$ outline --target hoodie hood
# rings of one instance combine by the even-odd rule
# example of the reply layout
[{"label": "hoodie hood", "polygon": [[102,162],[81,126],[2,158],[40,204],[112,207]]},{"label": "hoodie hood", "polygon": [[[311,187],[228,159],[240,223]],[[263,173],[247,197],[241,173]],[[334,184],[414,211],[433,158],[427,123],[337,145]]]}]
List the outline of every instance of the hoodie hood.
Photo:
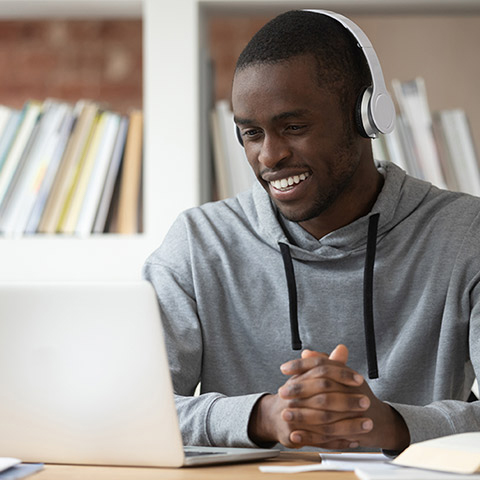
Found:
[{"label": "hoodie hood", "polygon": [[314,261],[334,260],[348,256],[354,252],[364,250],[367,245],[367,234],[370,215],[379,214],[379,220],[377,234],[377,242],[384,235],[412,213],[423,200],[432,187],[432,185],[406,175],[404,171],[394,164],[389,162],[378,162],[377,167],[378,171],[384,176],[385,180],[383,187],[372,209],[368,214],[341,228],[326,235],[318,240],[305,230],[297,223],[285,219],[278,211],[268,194],[257,181],[253,187],[253,195],[255,211],[251,220],[264,239],[277,249],[279,243],[286,243],[290,248],[292,257],[299,260]]},{"label": "hoodie hood", "polygon": [[312,261],[320,261],[344,258],[355,252],[365,251],[363,282],[363,311],[365,343],[369,378],[374,379],[379,377],[377,358],[374,322],[373,294],[374,272],[376,249],[379,239],[414,211],[431,189],[431,185],[406,176],[405,172],[391,163],[380,163],[376,166],[385,179],[383,187],[371,211],[366,215],[318,240],[303,229],[299,224],[288,220],[281,216],[265,190],[258,183],[254,186],[253,195],[258,221],[257,227],[263,236],[271,245],[280,250],[285,272],[289,303],[289,313],[292,350],[302,350],[302,344],[299,329],[297,289],[293,259]]}]

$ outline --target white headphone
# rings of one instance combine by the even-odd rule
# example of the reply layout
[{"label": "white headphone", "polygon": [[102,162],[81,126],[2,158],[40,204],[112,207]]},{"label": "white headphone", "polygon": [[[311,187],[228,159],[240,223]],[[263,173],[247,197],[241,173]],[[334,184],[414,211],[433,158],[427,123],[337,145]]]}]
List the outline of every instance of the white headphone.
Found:
[{"label": "white headphone", "polygon": [[355,114],[359,130],[362,135],[368,138],[374,138],[380,133],[382,134],[389,133],[394,129],[395,115],[395,108],[391,97],[386,88],[382,70],[376,53],[368,38],[365,34],[354,22],[340,14],[325,10],[307,10],[316,13],[330,17],[336,20],[341,24],[354,36],[366,59],[370,70],[372,81],[372,86],[368,87],[362,94],[357,103],[357,108]]}]

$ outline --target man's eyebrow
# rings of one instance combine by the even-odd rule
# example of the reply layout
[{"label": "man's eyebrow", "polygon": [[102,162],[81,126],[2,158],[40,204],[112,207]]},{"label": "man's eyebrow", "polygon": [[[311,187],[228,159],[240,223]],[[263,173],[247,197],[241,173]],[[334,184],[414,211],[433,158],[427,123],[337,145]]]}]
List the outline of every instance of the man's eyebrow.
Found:
[{"label": "man's eyebrow", "polygon": [[305,109],[298,109],[296,110],[283,112],[277,115],[276,115],[272,118],[274,121],[283,120],[294,117],[300,117],[304,116],[309,113],[309,110]]},{"label": "man's eyebrow", "polygon": [[[304,116],[309,113],[309,109],[299,109],[295,110],[283,112],[273,116],[272,119],[274,121],[279,121],[284,120],[290,118],[296,118]],[[251,119],[234,116],[234,121],[237,125],[241,125],[256,124],[255,120]]]},{"label": "man's eyebrow", "polygon": [[245,125],[254,123],[254,121],[250,119],[246,119],[235,116],[234,117],[234,123],[238,125]]}]

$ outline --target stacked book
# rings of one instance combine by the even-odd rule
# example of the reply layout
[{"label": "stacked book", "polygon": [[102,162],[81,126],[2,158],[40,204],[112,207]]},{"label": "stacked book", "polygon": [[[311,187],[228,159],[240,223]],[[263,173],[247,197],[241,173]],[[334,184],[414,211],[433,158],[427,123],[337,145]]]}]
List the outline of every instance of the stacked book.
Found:
[{"label": "stacked book", "polygon": [[421,77],[407,82],[393,81],[393,89],[398,107],[396,126],[392,133],[379,137],[372,142],[375,159],[395,162],[413,176],[426,180],[439,187],[480,196],[480,171],[475,147],[468,119],[464,110],[456,109],[431,112],[427,97],[425,82]]},{"label": "stacked book", "polygon": [[218,100],[211,112],[211,126],[215,177],[216,199],[222,199],[232,197],[241,192],[250,188],[255,180],[254,173],[247,160],[244,149],[236,138],[234,118],[229,102],[225,100]]},{"label": "stacked book", "polygon": [[51,99],[40,102],[31,100],[26,102],[21,111],[0,105],[0,234],[6,235],[45,234],[66,234],[86,236],[95,233],[135,233],[141,230],[141,217],[143,134],[143,113],[136,110],[125,116],[104,108],[95,102],[84,100],[78,101],[75,105]]}]

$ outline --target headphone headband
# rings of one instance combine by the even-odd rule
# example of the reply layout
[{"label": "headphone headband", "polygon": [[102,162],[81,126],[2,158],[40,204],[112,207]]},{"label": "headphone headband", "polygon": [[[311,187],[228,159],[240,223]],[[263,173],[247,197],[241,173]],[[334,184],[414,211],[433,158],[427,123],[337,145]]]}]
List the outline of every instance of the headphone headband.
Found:
[{"label": "headphone headband", "polygon": [[374,138],[377,133],[389,133],[394,129],[395,113],[395,108],[391,97],[386,88],[381,66],[375,51],[370,41],[364,32],[353,21],[342,15],[326,10],[305,9],[305,11],[321,14],[332,18],[336,20],[346,28],[355,38],[365,57],[371,73],[372,81],[371,97],[360,103],[367,104],[368,110],[360,112],[363,120],[364,127],[370,123],[372,128],[365,128],[367,136]]}]

